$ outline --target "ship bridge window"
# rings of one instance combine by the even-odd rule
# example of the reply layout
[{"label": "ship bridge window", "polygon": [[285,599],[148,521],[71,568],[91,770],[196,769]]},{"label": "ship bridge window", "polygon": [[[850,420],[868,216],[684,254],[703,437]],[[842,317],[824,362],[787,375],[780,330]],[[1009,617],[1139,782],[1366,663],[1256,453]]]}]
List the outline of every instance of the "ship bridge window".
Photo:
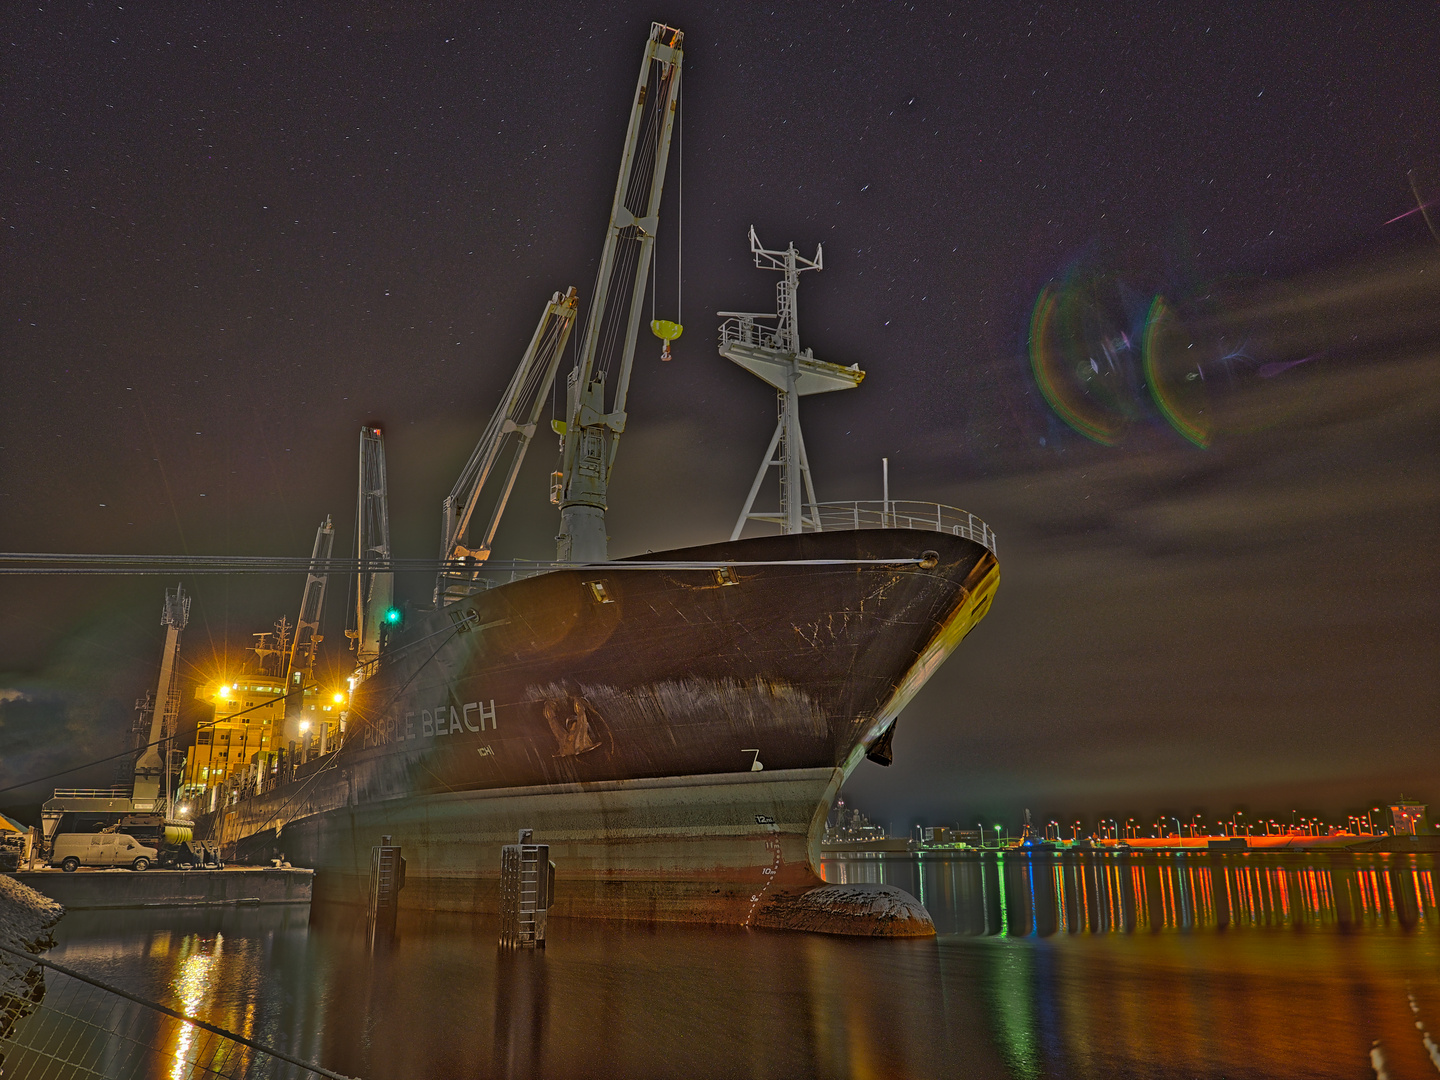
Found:
[{"label": "ship bridge window", "polygon": [[212,732],[208,731],[202,731],[197,733],[197,743],[201,745],[211,744],[212,740]]}]

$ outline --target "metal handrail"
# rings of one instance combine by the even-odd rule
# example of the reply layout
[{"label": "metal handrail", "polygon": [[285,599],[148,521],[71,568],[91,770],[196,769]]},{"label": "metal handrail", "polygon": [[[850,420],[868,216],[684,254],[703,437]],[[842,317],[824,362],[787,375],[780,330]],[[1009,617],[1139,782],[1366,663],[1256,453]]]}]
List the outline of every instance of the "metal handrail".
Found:
[{"label": "metal handrail", "polygon": [[757,324],[752,318],[738,317],[726,320],[719,328],[721,349],[733,344],[739,344],[755,347],[784,350],[786,344],[786,339],[780,328],[772,328]]},{"label": "metal handrail", "polygon": [[[838,531],[868,529],[907,529],[942,532],[972,540],[998,556],[996,536],[985,522],[972,513],[945,504],[906,500],[862,500],[862,501],[818,503],[815,508],[818,519],[818,531]],[[807,515],[807,525],[813,520]]]},{"label": "metal handrail", "polygon": [[86,788],[55,788],[53,798],[72,798],[129,799],[132,794],[132,790],[129,786],[98,789]]},{"label": "metal handrail", "polygon": [[[904,529],[942,532],[972,540],[998,557],[996,535],[984,521],[972,513],[940,503],[908,500],[859,500],[847,502],[830,502],[815,504],[815,517],[807,513],[804,519],[804,530],[824,532],[869,529]],[[477,594],[504,583],[485,576],[505,572],[498,569],[491,571],[482,566],[477,568],[480,576],[466,582]],[[512,582],[566,568],[568,564],[541,565],[528,572],[508,569],[508,580]],[[647,568],[645,563],[627,560],[612,565],[617,570]],[[779,522],[778,518],[755,514],[752,519]],[[372,674],[377,663],[373,661],[365,668],[365,676]]]}]

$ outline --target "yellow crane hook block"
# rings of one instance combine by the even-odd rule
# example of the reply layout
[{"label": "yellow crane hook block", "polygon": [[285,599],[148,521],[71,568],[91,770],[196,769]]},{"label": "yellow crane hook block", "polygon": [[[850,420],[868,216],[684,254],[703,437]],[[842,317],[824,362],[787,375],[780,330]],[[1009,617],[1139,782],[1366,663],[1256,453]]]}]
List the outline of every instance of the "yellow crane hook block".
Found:
[{"label": "yellow crane hook block", "polygon": [[662,361],[668,361],[672,358],[670,351],[670,342],[680,337],[683,332],[683,326],[675,322],[667,320],[652,320],[651,325],[652,333],[664,342],[661,358]]}]

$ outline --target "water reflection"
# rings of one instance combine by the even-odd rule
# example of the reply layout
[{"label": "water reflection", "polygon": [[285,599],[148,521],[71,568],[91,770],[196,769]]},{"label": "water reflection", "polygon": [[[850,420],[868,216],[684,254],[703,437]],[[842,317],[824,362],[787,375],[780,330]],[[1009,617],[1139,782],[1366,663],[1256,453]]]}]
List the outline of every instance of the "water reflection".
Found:
[{"label": "water reflection", "polygon": [[[309,910],[302,906],[242,910],[84,911],[67,913],[56,932],[58,945],[45,955],[98,978],[248,1037],[303,1055],[319,1036],[298,1034],[291,1026],[291,1008],[308,997],[305,983],[290,985],[269,978],[267,968],[271,960],[288,955],[308,933]],[[145,1061],[146,1048],[155,1048],[174,1080],[202,1074],[196,1061],[225,1074],[243,1074],[255,1059],[253,1051],[198,1028],[106,994],[66,982],[72,993],[65,1001],[48,1002],[72,1017],[86,1010],[94,1013],[95,1035],[66,1060],[85,1073],[106,1076],[132,1075]]]},{"label": "water reflection", "polygon": [[922,854],[911,856],[851,854],[823,862],[827,882],[883,882],[899,886],[920,898],[935,918],[939,933],[1047,937],[1055,934],[1214,929],[1236,926],[1357,928],[1394,925],[1410,929],[1437,918],[1433,855],[1314,855],[1222,852],[1157,854],[1015,851],[1011,852]]},{"label": "water reflection", "polygon": [[[176,985],[179,1010],[191,1016],[206,1002],[217,963],[222,953],[223,936],[217,932],[211,941],[192,940],[188,941],[190,955],[182,959]],[[172,1080],[185,1080],[191,1074],[195,1036],[202,1033],[191,1024],[181,1023],[178,1030],[171,1074]]]},{"label": "water reflection", "polygon": [[497,949],[498,922],[470,916],[402,914],[397,935],[385,949],[370,949],[362,914],[349,909],[74,913],[60,922],[54,958],[205,1017],[350,1075],[372,1078],[628,1076],[887,1077],[942,1078],[1368,1076],[1375,1042],[1393,1078],[1435,1076],[1425,1038],[1440,1031],[1440,966],[1432,867],[1411,857],[1099,856],[984,856],[836,860],[825,865],[833,880],[886,880],[923,897],[941,930],[939,939],[891,941],[672,926],[650,927],[553,920],[543,952]]}]

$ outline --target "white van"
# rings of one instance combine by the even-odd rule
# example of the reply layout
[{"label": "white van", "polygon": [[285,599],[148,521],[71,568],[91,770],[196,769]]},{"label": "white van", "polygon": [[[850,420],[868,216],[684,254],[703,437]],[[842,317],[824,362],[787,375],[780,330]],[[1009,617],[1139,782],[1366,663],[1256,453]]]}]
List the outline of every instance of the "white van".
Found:
[{"label": "white van", "polygon": [[158,857],[157,849],[145,846],[126,834],[118,833],[101,833],[93,834],[68,833],[57,835],[54,841],[50,864],[71,873],[81,865],[106,867],[115,866],[128,866],[137,871],[144,871]]}]

